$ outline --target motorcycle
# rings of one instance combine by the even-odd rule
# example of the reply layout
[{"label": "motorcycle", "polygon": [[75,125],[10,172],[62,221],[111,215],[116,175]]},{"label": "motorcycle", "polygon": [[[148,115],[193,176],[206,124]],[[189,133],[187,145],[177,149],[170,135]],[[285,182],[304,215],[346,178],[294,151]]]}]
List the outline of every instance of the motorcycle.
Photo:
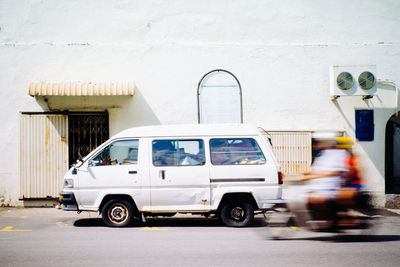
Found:
[{"label": "motorcycle", "polygon": [[290,181],[285,184],[286,198],[282,203],[277,204],[270,210],[264,213],[267,228],[268,238],[277,239],[289,238],[298,230],[304,230],[316,232],[320,232],[340,234],[351,233],[359,235],[370,235],[376,227],[378,218],[380,219],[379,211],[373,207],[371,203],[373,197],[371,193],[361,190],[356,191],[344,188],[336,193],[341,194],[346,194],[353,193],[352,197],[343,197],[342,200],[334,200],[327,203],[323,207],[310,205],[306,198],[309,196],[309,188],[306,183],[299,181]]}]

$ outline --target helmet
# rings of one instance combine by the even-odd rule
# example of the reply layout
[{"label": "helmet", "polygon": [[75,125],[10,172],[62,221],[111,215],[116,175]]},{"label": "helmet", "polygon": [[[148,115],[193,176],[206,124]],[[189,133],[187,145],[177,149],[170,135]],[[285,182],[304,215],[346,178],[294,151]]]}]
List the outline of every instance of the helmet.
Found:
[{"label": "helmet", "polygon": [[351,148],[355,145],[356,141],[356,139],[349,137],[337,137],[333,139],[337,142],[336,147],[337,148],[342,148],[346,149],[347,148]]},{"label": "helmet", "polygon": [[338,142],[334,139],[339,136],[340,136],[340,133],[339,132],[327,131],[326,132],[322,131],[317,131],[319,132],[313,132],[312,135],[312,143],[313,147],[316,147],[318,151],[320,147],[335,147],[337,143]]}]

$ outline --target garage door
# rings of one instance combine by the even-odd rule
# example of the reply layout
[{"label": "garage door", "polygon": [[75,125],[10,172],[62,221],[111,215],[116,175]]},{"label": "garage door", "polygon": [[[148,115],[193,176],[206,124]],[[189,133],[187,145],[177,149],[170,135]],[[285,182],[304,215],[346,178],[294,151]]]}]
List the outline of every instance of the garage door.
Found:
[{"label": "garage door", "polygon": [[22,114],[20,120],[20,199],[42,199],[57,198],[63,186],[63,177],[68,168],[68,119],[67,115],[57,114]]},{"label": "garage door", "polygon": [[293,175],[302,173],[310,170],[312,158],[312,132],[300,131],[267,131],[270,135],[272,144],[273,151],[279,162],[281,167],[281,171],[286,175]]}]

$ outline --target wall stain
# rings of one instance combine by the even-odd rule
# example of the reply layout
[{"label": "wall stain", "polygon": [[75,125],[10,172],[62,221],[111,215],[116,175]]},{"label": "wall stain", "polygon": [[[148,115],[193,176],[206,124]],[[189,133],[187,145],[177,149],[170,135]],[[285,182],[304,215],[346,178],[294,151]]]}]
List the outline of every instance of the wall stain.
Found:
[{"label": "wall stain", "polygon": [[50,131],[47,119],[46,121],[46,131],[45,144],[48,145],[50,137]]}]

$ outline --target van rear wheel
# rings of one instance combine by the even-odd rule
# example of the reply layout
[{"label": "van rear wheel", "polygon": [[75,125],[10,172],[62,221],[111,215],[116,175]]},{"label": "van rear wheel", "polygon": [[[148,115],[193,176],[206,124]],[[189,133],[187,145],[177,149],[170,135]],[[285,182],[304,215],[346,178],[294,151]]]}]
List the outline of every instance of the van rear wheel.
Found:
[{"label": "van rear wheel", "polygon": [[230,227],[247,227],[253,222],[254,218],[254,210],[251,204],[245,201],[239,202],[238,200],[233,202],[228,202],[224,204],[221,211],[220,218],[224,224]]},{"label": "van rear wheel", "polygon": [[131,204],[127,201],[118,199],[114,199],[106,203],[102,210],[102,218],[104,222],[107,226],[114,227],[123,227],[129,225],[133,216],[133,208]]}]

